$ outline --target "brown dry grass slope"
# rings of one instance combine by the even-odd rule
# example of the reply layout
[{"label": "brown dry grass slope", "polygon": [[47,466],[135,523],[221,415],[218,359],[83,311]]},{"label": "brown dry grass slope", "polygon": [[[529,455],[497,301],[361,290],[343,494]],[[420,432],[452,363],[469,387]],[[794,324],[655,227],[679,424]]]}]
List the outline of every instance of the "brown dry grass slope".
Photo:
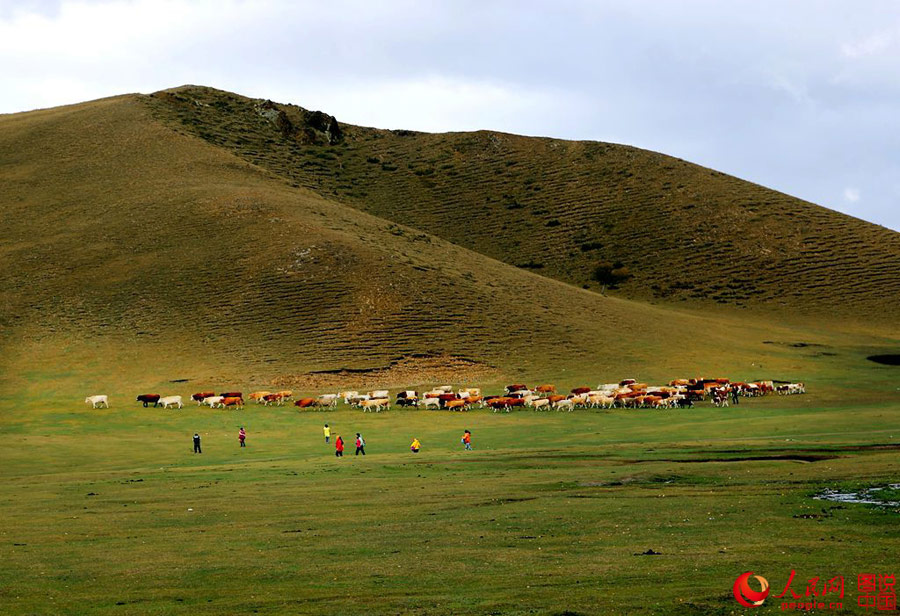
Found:
[{"label": "brown dry grass slope", "polygon": [[603,284],[592,278],[599,265],[631,275],[619,285],[622,296],[696,307],[746,308],[777,313],[824,315],[897,323],[897,311],[884,309],[900,300],[900,234],[757,185],[665,155],[620,145],[527,137],[491,132],[433,134],[363,128],[341,124],[340,139],[316,139],[309,127],[322,124],[322,118],[298,107],[267,103],[208,88],[188,86],[155,94],[147,100],[157,116],[280,176],[291,183],[400,224],[409,225],[494,258],[566,282],[599,290]]},{"label": "brown dry grass slope", "polygon": [[[400,362],[398,370],[415,380],[407,358],[419,356],[456,356],[475,363],[460,362],[462,372],[501,378],[524,375],[598,378],[633,373],[663,380],[679,374],[716,373],[742,377],[807,375],[812,354],[799,361],[796,352],[764,340],[834,343],[827,331],[796,333],[749,314],[704,316],[601,295],[514,266],[430,233],[442,230],[436,222],[417,229],[365,212],[322,187],[292,186],[264,155],[289,147],[317,160],[321,173],[361,155],[350,147],[285,145],[275,133],[261,159],[214,144],[161,118],[160,99],[134,95],[48,110],[0,117],[0,159],[3,163],[0,191],[0,320],[0,373],[6,386],[30,385],[37,390],[49,379],[74,389],[140,388],[176,378],[234,380],[238,382],[320,382],[294,378],[310,371],[381,368]],[[230,132],[256,139],[271,122],[257,113],[257,133],[240,124],[254,117],[235,112]],[[358,191],[381,189],[376,179],[360,175]],[[466,229],[477,216],[460,209],[455,223]],[[327,134],[317,129],[303,139],[324,139]],[[495,233],[500,247],[511,233]],[[484,154],[485,167],[498,163]],[[882,344],[877,335],[866,343]]]},{"label": "brown dry grass slope", "polygon": [[[29,373],[83,379],[85,373],[99,372],[97,386],[119,377],[138,385],[185,374],[242,378],[252,374],[268,378],[319,369],[379,366],[416,354],[461,356],[514,372],[537,364],[562,368],[576,361],[630,366],[630,344],[652,346],[674,328],[697,335],[710,327],[704,320],[600,296],[516,268],[419,231],[399,226],[285,183],[276,176],[194,136],[179,134],[152,118],[143,98],[128,96],[0,118],[0,156],[4,162],[0,199],[3,223],[0,235],[5,377]],[[698,336],[696,341],[664,355],[672,364],[714,370],[713,339]],[[627,343],[609,343],[614,332],[628,332]]]}]

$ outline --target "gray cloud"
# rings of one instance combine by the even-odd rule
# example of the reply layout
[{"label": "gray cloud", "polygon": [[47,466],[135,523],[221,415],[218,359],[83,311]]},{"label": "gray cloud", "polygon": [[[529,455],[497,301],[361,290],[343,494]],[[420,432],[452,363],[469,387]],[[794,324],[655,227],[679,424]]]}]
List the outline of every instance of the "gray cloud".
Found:
[{"label": "gray cloud", "polygon": [[776,1],[601,2],[349,1],[333,2],[140,0],[34,0],[0,5],[0,112],[11,112],[132,91],[151,91],[184,83],[198,83],[329,111],[348,123],[438,131],[489,128],[518,133],[628,143],[685,158],[899,230],[900,6],[892,2]]}]

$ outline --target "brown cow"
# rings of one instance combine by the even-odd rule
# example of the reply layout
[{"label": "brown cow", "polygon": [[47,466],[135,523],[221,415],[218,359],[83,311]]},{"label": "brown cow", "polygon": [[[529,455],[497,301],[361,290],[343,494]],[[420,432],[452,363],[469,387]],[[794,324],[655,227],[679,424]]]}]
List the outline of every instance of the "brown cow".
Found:
[{"label": "brown cow", "polygon": [[550,384],[544,384],[536,387],[536,391],[539,393],[549,394],[550,393],[555,393],[556,389],[554,385]]},{"label": "brown cow", "polygon": [[263,403],[267,406],[270,404],[275,404],[282,407],[285,397],[280,393],[275,393],[263,396]]},{"label": "brown cow", "polygon": [[231,398],[229,397],[238,398],[243,398],[243,396],[242,392],[224,392],[226,393],[222,393],[218,394],[220,395],[224,398]]},{"label": "brown cow", "polygon": [[548,396],[547,397],[551,404],[551,405],[554,404],[560,400],[566,399],[566,396],[557,394],[556,395],[552,395]]},{"label": "brown cow", "polygon": [[294,402],[294,406],[301,408],[308,408],[313,407],[318,405],[318,402],[316,398],[300,398]]},{"label": "brown cow", "polygon": [[445,404],[445,409],[450,410],[457,410],[464,411],[468,410],[467,404],[465,400],[461,399],[456,399],[454,400],[448,400]]},{"label": "brown cow", "polygon": [[580,395],[586,394],[591,391],[591,387],[577,387],[572,389],[570,393],[571,393],[577,396]]},{"label": "brown cow", "polygon": [[470,406],[479,402],[483,400],[483,397],[480,395],[474,395],[464,398],[465,403]]},{"label": "brown cow", "polygon": [[524,390],[528,390],[527,385],[523,384],[512,384],[505,387],[506,393],[510,393],[516,391]]},{"label": "brown cow", "polygon": [[220,402],[221,408],[233,406],[238,409],[243,409],[244,405],[244,401],[242,397],[238,396],[227,396]]}]

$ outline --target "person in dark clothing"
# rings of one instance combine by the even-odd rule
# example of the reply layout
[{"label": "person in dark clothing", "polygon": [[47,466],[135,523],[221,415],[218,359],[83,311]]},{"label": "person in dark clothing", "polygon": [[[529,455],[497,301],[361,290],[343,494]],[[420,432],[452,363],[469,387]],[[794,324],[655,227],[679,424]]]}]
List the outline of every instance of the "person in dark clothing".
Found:
[{"label": "person in dark clothing", "polygon": [[360,433],[356,433],[356,451],[355,455],[361,454],[366,456],[364,446],[365,448],[365,442],[363,438]]},{"label": "person in dark clothing", "polygon": [[246,447],[245,441],[246,437],[246,432],[244,428],[240,427],[238,438],[239,439],[240,447]]},{"label": "person in dark clothing", "polygon": [[193,436],[193,453],[202,453],[201,448],[201,436],[196,432]]},{"label": "person in dark clothing", "polygon": [[734,387],[731,390],[731,394],[732,402],[735,406],[739,404],[739,393],[738,388]]}]

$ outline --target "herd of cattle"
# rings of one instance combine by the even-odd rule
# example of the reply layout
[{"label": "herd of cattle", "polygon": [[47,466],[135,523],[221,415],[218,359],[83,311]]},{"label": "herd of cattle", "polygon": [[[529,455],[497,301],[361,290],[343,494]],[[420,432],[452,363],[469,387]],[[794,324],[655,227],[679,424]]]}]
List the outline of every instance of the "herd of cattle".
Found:
[{"label": "herd of cattle", "polygon": [[[617,383],[601,384],[597,388],[576,387],[567,394],[558,393],[554,384],[544,384],[531,388],[521,383],[506,386],[503,394],[484,396],[479,388],[454,389],[449,385],[437,387],[420,395],[418,391],[406,390],[396,393],[395,406],[440,410],[465,411],[477,407],[509,412],[513,408],[519,407],[540,410],[572,411],[579,408],[693,408],[694,402],[708,399],[717,406],[727,406],[739,397],[752,397],[775,393],[786,395],[806,393],[803,383],[775,383],[771,381],[733,382],[726,378],[675,379],[667,385],[651,386],[633,379],[625,379]],[[347,405],[366,411],[380,412],[391,408],[391,400],[388,390],[375,390],[370,392],[346,391],[296,399],[292,404],[301,409],[334,408],[340,399]],[[219,393],[208,391],[192,394],[191,399],[199,405],[206,405],[212,408],[244,408],[244,394],[238,390]],[[281,406],[294,398],[292,390],[272,391],[257,391],[249,394],[248,399],[258,404]],[[142,394],[136,398],[144,407],[183,408],[182,396],[162,396],[158,394]],[[94,395],[84,399],[94,407],[109,407],[107,395]]]}]

